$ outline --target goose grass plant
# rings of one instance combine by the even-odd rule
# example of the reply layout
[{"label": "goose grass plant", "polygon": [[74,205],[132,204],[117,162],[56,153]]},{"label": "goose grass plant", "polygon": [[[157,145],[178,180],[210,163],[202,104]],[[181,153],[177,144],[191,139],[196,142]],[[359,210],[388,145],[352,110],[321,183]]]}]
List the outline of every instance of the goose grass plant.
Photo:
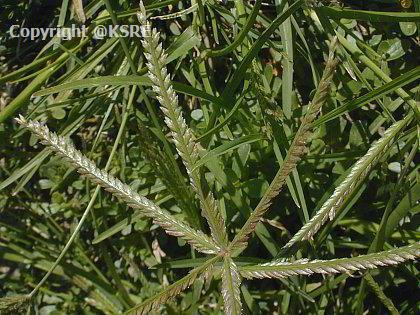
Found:
[{"label": "goose grass plant", "polygon": [[[212,267],[219,259],[223,259],[222,276],[222,293],[224,301],[224,309],[226,314],[241,314],[241,300],[240,293],[241,275],[247,278],[281,278],[296,275],[309,275],[315,273],[329,274],[359,271],[397,264],[420,257],[420,243],[418,243],[387,251],[350,258],[337,259],[326,261],[302,259],[294,262],[278,261],[255,265],[245,266],[240,270],[231,258],[232,254],[228,248],[218,247],[215,236],[209,237],[199,231],[195,231],[184,223],[177,220],[151,202],[111,175],[98,169],[93,162],[83,156],[81,152],[77,151],[69,140],[50,132],[47,127],[35,122],[26,120],[22,115],[17,122],[31,131],[38,136],[43,144],[47,146],[58,155],[70,163],[77,171],[116,196],[129,206],[138,210],[142,215],[152,218],[156,224],[161,226],[168,234],[185,239],[199,252],[216,255],[201,266],[195,268],[185,277],[163,292],[143,303],[134,307],[127,313],[136,313],[140,314],[147,313],[153,306],[157,306],[192,285],[196,278],[205,274],[207,269]],[[20,298],[14,298],[19,308],[22,302]]]},{"label": "goose grass plant", "polygon": [[[44,304],[63,304],[60,310],[68,313],[81,312],[81,306],[87,305],[90,313],[123,314],[175,313],[232,314],[276,312],[281,313],[317,313],[328,310],[362,313],[366,306],[377,312],[384,309],[393,314],[414,311],[416,302],[407,297],[400,297],[387,287],[393,284],[408,287],[415,282],[417,272],[413,261],[420,257],[420,242],[414,229],[419,198],[418,169],[415,163],[418,150],[417,89],[408,90],[409,84],[420,78],[420,71],[412,70],[395,82],[377,64],[376,55],[388,68],[399,43],[391,40],[381,56],[358,37],[355,26],[344,20],[333,20],[328,14],[349,17],[397,21],[417,14],[368,13],[326,3],[275,1],[278,16],[271,20],[266,4],[257,0],[254,7],[237,0],[231,12],[219,1],[197,1],[173,13],[150,16],[152,12],[180,1],[151,2],[131,11],[128,1],[122,12],[114,12],[111,2],[98,0],[83,6],[82,1],[74,1],[78,19],[96,18],[93,23],[117,23],[119,18],[136,17],[142,28],[142,41],[136,42],[124,38],[101,40],[85,61],[75,56],[82,45],[70,43],[50,70],[38,69],[46,59],[38,58],[27,67],[0,78],[0,83],[9,80],[27,81],[40,71],[42,75],[27,86],[21,94],[0,112],[0,121],[6,121],[15,111],[27,108],[27,112],[13,121],[31,132],[30,144],[38,148],[37,139],[45,148],[23,167],[13,172],[4,167],[7,178],[0,185],[4,207],[30,214],[18,223],[0,211],[0,267],[5,271],[0,278],[6,285],[0,291],[24,291],[8,280],[23,272],[32,290],[29,294],[0,296],[0,314],[25,313],[29,307],[37,311]],[[352,209],[366,208],[361,200],[364,194],[372,194],[369,185],[381,185],[389,169],[396,169],[399,176],[396,184],[378,188],[378,196],[392,195],[389,200],[364,201],[372,206],[379,223],[369,222],[366,216],[355,217]],[[293,34],[299,39],[298,50],[308,62],[315,88],[312,93],[300,94],[307,82],[292,81],[300,73],[293,67]],[[216,92],[216,81],[208,75],[228,53],[233,66],[223,93]],[[43,202],[44,194],[33,199],[29,184],[37,172],[50,178],[42,182],[52,191],[51,203]],[[368,113],[370,125],[363,125],[349,116],[358,108],[377,101],[387,115]],[[178,20],[190,21],[191,25],[165,50],[168,34],[157,31],[167,22],[176,29]],[[98,148],[107,151],[107,139],[101,142],[105,130],[111,133],[114,122],[120,126],[104,169],[99,167],[104,154],[96,153]],[[28,98],[66,63],[70,70],[57,79],[58,85],[37,93],[29,104]],[[323,62],[317,67],[309,44],[303,32],[324,40],[319,45]],[[370,91],[354,100],[343,100],[343,95],[360,82]],[[89,155],[79,151],[69,137],[91,139],[94,144]],[[245,24],[231,42],[223,27],[233,19]],[[12,267],[22,263],[47,273],[41,279],[22,270],[12,275]],[[107,59],[111,65],[107,71],[99,69],[99,79],[84,78]],[[10,141],[22,141],[23,133],[11,122],[4,130],[15,133]],[[186,100],[203,102],[201,109],[187,115]],[[198,55],[192,60],[191,73],[182,61],[193,47]],[[268,159],[270,172],[278,161],[278,170],[268,177],[258,164]],[[204,11],[219,20],[209,34]],[[211,36],[227,41],[225,48],[211,48]],[[364,302],[365,284],[376,298],[377,304]],[[294,16],[302,8],[301,18],[311,26],[304,32]],[[63,120],[63,110],[68,123],[50,128],[43,121]],[[334,153],[340,141],[349,141],[348,153]],[[261,49],[272,55],[267,64],[256,58]],[[3,190],[16,181],[13,196],[3,197]],[[292,93],[300,107],[292,108],[289,97],[276,91]],[[96,137],[87,129],[78,130],[84,123],[93,124]],[[70,293],[56,282],[64,278],[70,285]],[[394,91],[399,97],[392,102],[383,96]],[[173,80],[181,72],[190,85]],[[386,84],[372,87],[369,76]],[[276,70],[275,60],[281,55],[282,70]],[[88,93],[71,94],[69,90],[88,89]],[[368,138],[379,130],[380,138],[373,141]],[[398,305],[389,297],[390,293],[404,303]],[[333,180],[325,176],[326,172],[340,175]],[[134,107],[137,101],[147,107],[140,110]],[[366,67],[362,72],[354,60],[358,60]],[[70,9],[68,1],[63,1],[62,10]],[[89,182],[98,186],[91,194]],[[238,103],[229,104],[239,92]],[[86,203],[82,216],[76,211]],[[283,223],[281,208],[288,214]],[[115,69],[117,77],[105,75]],[[409,33],[408,26],[401,25],[402,31]],[[101,15],[97,12],[103,5],[106,9]],[[133,128],[139,135],[130,138]],[[336,112],[347,113],[344,120]],[[62,12],[59,23],[67,19]],[[337,165],[330,168],[328,158]],[[86,227],[90,216],[92,228]],[[181,275],[178,269],[190,270]],[[162,20],[153,27],[150,22]],[[71,167],[63,167],[62,159]],[[308,212],[308,204],[316,209]]]},{"label": "goose grass plant", "polygon": [[145,50],[145,56],[147,60],[148,75],[152,83],[153,91],[158,95],[157,98],[161,105],[161,109],[165,117],[165,123],[171,131],[172,138],[178,153],[182,159],[190,179],[191,185],[196,192],[202,207],[202,214],[206,219],[210,227],[213,237],[219,246],[225,246],[227,242],[227,235],[224,221],[221,215],[214,198],[211,192],[204,192],[201,186],[201,177],[198,169],[193,168],[199,159],[200,152],[202,149],[196,141],[192,131],[186,124],[182,114],[181,108],[178,103],[178,98],[172,86],[170,76],[166,67],[166,60],[167,56],[159,40],[159,33],[154,27],[151,31],[148,31],[150,27],[147,21],[146,15],[146,11],[141,1],[138,17],[139,21],[142,25],[144,30],[142,43]]}]

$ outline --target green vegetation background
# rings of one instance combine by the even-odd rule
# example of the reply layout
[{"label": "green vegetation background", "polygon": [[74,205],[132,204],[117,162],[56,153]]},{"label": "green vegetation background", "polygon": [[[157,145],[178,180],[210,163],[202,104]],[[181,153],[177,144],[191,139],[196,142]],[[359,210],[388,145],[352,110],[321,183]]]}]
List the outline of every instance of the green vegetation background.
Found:
[{"label": "green vegetation background", "polygon": [[[268,187],[284,157],[322,74],[328,52],[328,41],[337,33],[342,35],[337,53],[340,63],[334,76],[328,101],[316,121],[308,152],[291,176],[238,263],[267,261],[278,255],[281,248],[321,206],[346,176],[350,168],[392,123],[408,116],[410,105],[418,106],[420,68],[420,4],[418,0],[400,2],[391,0],[299,2],[291,18],[277,27],[269,39],[260,36],[282,12],[276,12],[281,1],[274,0],[262,5],[251,24],[254,1],[209,1],[198,1],[197,10],[169,20],[153,20],[161,35],[169,57],[168,66],[188,124],[199,137],[200,142],[210,153],[201,159],[207,182],[219,201],[231,236],[241,227]],[[151,89],[138,78],[146,73],[140,40],[131,38],[122,43],[118,38],[36,41],[9,37],[7,32],[12,24],[34,27],[80,24],[85,15],[87,25],[110,24],[113,16],[122,24],[136,23],[137,1],[85,1],[82,11],[72,6],[72,1],[6,1],[1,2],[0,22],[0,296],[31,292],[56,259],[92,198],[95,187],[42,147],[33,136],[22,131],[12,119],[20,114],[35,120],[45,121],[52,130],[71,137],[77,147],[103,168],[116,141],[118,146],[109,168],[110,172],[179,218],[201,227],[199,205],[187,187],[187,177],[180,160],[168,140],[166,128]],[[31,312],[42,314],[96,314],[120,312],[152,296],[202,262],[202,257],[184,242],[168,236],[148,219],[141,218],[106,192],[100,192],[93,204],[91,214],[69,252],[31,304]],[[415,118],[346,203],[335,220],[326,224],[311,242],[302,243],[296,258],[327,259],[365,254],[381,225],[387,208],[385,249],[419,241],[419,217],[418,126]],[[278,280],[244,281],[241,287],[244,312],[252,314],[354,313],[366,310],[373,313],[389,312],[376,292],[361,289],[362,274],[360,275],[294,277],[288,282]],[[401,313],[412,314],[416,311],[417,269],[415,263],[372,273],[382,291],[397,307]],[[222,301],[218,281],[197,283],[163,308],[169,314],[216,314],[222,312]],[[192,6],[191,1],[146,1],[147,7],[154,17],[181,11]],[[126,60],[127,48],[138,70],[135,74]],[[253,60],[246,68],[239,65],[248,57]],[[255,50],[252,45],[259,41],[263,47]],[[133,93],[132,84],[140,87]]]}]

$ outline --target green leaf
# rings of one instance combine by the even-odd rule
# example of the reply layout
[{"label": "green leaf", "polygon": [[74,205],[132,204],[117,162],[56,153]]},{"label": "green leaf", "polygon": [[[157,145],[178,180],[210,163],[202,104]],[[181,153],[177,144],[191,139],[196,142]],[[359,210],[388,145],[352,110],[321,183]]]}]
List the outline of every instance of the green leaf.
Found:
[{"label": "green leaf", "polygon": [[246,193],[250,198],[261,198],[264,194],[265,190],[266,192],[270,184],[264,179],[252,179],[247,181],[242,184],[242,187]]},{"label": "green leaf", "polygon": [[417,26],[415,22],[400,22],[399,24],[400,28],[404,35],[409,36],[413,36],[417,31]]},{"label": "green leaf", "polygon": [[382,54],[383,58],[384,58],[389,61],[395,60],[400,58],[406,54],[401,41],[399,38],[396,38],[384,41],[383,41],[379,44],[378,51],[379,54]]},{"label": "green leaf", "polygon": [[128,76],[102,76],[98,77],[79,80],[62,84],[52,87],[44,89],[33,94],[34,97],[38,97],[58,93],[63,91],[72,90],[77,90],[110,85],[111,86],[139,85],[151,86],[150,80],[145,76],[130,75]]},{"label": "green leaf", "polygon": [[246,144],[252,143],[264,139],[264,135],[255,134],[257,135],[247,135],[242,137],[225,143],[209,151],[204,155],[201,158],[195,165],[194,168],[196,169],[203,165],[208,163],[212,160],[217,157],[233,150]]},{"label": "green leaf", "polygon": [[355,10],[344,8],[339,8],[333,7],[323,6],[317,10],[319,10],[327,16],[331,18],[339,19],[343,18],[361,20],[359,21],[378,22],[403,22],[401,21],[409,22],[413,22],[418,21],[420,17],[420,13],[414,12],[389,12],[373,11]]},{"label": "green leaf", "polygon": [[283,22],[301,7],[303,3],[303,0],[297,0],[286,10],[281,14],[271,23],[269,28],[265,30],[242,60],[239,66],[232,77],[230,78],[222,95],[223,99],[231,99],[239,85],[250,65],[252,61],[256,56],[264,44]]},{"label": "green leaf", "polygon": [[334,119],[349,111],[359,108],[371,102],[372,101],[390,93],[398,89],[419,79],[420,77],[420,66],[418,66],[411,70],[376,89],[360,97],[350,101],[320,117],[314,122],[314,126],[318,126]]},{"label": "green leaf", "polygon": [[92,244],[97,244],[111,237],[117,233],[123,230],[132,224],[143,220],[144,218],[141,214],[137,213],[136,212],[133,216],[120,221],[111,227],[101,233],[96,237],[93,239]]}]

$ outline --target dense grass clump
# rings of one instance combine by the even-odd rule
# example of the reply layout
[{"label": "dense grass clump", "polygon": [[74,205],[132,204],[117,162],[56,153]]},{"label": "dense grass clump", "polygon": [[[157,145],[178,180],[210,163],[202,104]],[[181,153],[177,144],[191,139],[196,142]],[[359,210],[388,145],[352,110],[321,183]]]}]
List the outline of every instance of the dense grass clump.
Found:
[{"label": "dense grass clump", "polygon": [[[419,49],[420,3],[408,1],[272,1],[153,1],[65,0],[46,4],[16,1],[4,4],[1,43],[0,170],[0,314],[30,313],[107,314],[182,314],[223,314],[415,313],[418,270],[414,260],[420,256],[418,214],[420,194],[417,158],[419,139]],[[12,25],[44,27],[86,26],[86,36],[69,39],[16,37],[8,31]],[[115,31],[115,36],[98,37],[97,28],[115,29],[119,25],[140,26],[141,38]],[[42,7],[46,11],[38,26],[33,15]]]}]

